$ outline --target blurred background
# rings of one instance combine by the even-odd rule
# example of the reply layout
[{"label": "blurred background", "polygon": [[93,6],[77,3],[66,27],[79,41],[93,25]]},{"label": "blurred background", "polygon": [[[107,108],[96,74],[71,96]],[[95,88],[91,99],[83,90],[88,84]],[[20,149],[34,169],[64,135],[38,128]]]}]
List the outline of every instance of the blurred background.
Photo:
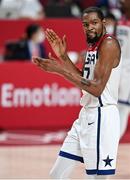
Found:
[{"label": "blurred background", "polygon": [[[106,25],[107,31],[116,37],[116,31],[117,25],[124,15],[121,9],[119,0],[34,0],[0,0],[0,163],[0,179],[13,178],[17,179],[24,178],[28,179],[35,178],[41,178],[45,179],[49,178],[49,170],[55,160],[61,144],[65,138],[67,130],[70,129],[73,122],[77,117],[80,110],[80,103],[81,91],[70,83],[58,76],[45,73],[40,70],[32,64],[31,59],[32,56],[39,56],[44,58],[48,58],[48,53],[52,51],[45,37],[44,31],[47,27],[53,29],[61,37],[65,34],[67,37],[67,49],[70,57],[77,67],[82,68],[82,60],[87,47],[82,27],[81,16],[84,9],[90,6],[97,6],[101,8],[107,20]],[[128,122],[126,130],[120,142],[119,161],[119,166],[117,178],[128,179],[130,178],[130,173],[127,171],[126,164],[130,163],[130,157],[128,154],[128,150],[130,150],[130,120],[128,116]],[[73,178],[84,178],[84,168],[80,167]]]}]

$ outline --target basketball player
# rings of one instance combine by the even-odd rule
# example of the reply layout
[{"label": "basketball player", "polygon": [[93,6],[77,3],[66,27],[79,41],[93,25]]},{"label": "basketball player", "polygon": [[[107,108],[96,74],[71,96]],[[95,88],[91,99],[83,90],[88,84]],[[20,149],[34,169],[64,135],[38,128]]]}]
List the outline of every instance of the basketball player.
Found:
[{"label": "basketball player", "polygon": [[73,169],[78,161],[84,163],[85,165],[86,172],[91,179],[106,179],[107,175],[115,174],[117,152],[119,140],[120,126],[119,113],[117,107],[118,91],[120,72],[120,47],[117,40],[112,37],[108,34],[106,34],[105,25],[105,20],[103,15],[99,8],[95,7],[90,7],[83,12],[82,19],[83,27],[86,37],[87,37],[88,47],[84,64],[83,72],[76,68],[67,55],[66,44],[66,39],[65,35],[61,40],[53,30],[47,29],[46,32],[46,36],[52,48],[56,55],[60,60],[60,62],[49,54],[49,59],[43,59],[39,57],[33,57],[33,62],[43,70],[53,73],[56,73],[62,76],[83,90],[83,96],[81,99],[81,105],[83,106],[80,112],[77,120],[75,120],[62,146],[57,159],[50,173],[51,177],[55,179],[60,179],[69,178]]},{"label": "basketball player", "polygon": [[130,112],[130,0],[120,0],[121,8],[124,14],[122,18],[119,22],[117,28],[117,37],[119,40],[121,45],[122,55],[122,64],[121,79],[119,87],[119,108],[121,124],[121,133],[120,131],[121,136],[121,138],[124,134],[127,127],[128,120],[128,116]]}]

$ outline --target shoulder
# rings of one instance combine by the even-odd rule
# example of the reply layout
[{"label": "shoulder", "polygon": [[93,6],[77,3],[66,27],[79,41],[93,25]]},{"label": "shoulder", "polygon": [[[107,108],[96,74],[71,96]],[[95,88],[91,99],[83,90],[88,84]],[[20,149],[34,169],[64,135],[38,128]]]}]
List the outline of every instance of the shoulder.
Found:
[{"label": "shoulder", "polygon": [[101,44],[101,45],[98,52],[99,52],[99,57],[101,58],[99,58],[101,61],[102,62],[112,65],[112,67],[116,67],[119,64],[121,55],[121,49],[119,43],[117,39],[111,36],[110,37],[108,36],[109,37],[105,38]]},{"label": "shoulder", "polygon": [[106,37],[104,40],[103,40],[99,49],[99,51],[102,50],[106,51],[105,50],[109,52],[108,50],[112,51],[116,51],[114,50],[119,51],[120,51],[120,46],[118,41],[115,37],[111,36]]},{"label": "shoulder", "polygon": [[112,46],[117,45],[119,44],[118,39],[117,41],[116,37],[112,36],[109,36],[107,37],[103,40],[102,45],[110,46],[109,45],[111,46],[112,44]]}]

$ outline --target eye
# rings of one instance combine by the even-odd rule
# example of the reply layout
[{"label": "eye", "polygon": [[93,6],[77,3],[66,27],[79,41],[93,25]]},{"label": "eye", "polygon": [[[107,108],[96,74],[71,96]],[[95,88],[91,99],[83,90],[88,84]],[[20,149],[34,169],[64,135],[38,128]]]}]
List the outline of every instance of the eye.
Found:
[{"label": "eye", "polygon": [[94,21],[93,24],[95,25],[99,22],[96,21]]},{"label": "eye", "polygon": [[89,26],[88,23],[83,23],[84,28],[85,27],[88,27]]}]

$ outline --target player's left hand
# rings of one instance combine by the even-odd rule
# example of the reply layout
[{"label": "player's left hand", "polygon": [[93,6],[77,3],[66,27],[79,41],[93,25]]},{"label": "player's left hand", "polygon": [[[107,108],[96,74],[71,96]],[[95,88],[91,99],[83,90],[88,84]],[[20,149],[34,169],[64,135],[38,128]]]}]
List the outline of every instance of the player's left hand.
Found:
[{"label": "player's left hand", "polygon": [[33,56],[32,58],[32,62],[41,69],[48,72],[56,73],[60,73],[60,72],[62,68],[61,64],[53,57],[52,56],[50,52],[49,54],[49,59],[41,58],[42,57],[37,57]]},{"label": "player's left hand", "polygon": [[67,47],[66,42],[66,38],[65,34],[61,39],[56,33],[57,32],[55,32],[51,29],[46,29],[45,33],[46,35],[46,37],[54,52],[57,57],[59,58],[68,52],[66,52]]}]

